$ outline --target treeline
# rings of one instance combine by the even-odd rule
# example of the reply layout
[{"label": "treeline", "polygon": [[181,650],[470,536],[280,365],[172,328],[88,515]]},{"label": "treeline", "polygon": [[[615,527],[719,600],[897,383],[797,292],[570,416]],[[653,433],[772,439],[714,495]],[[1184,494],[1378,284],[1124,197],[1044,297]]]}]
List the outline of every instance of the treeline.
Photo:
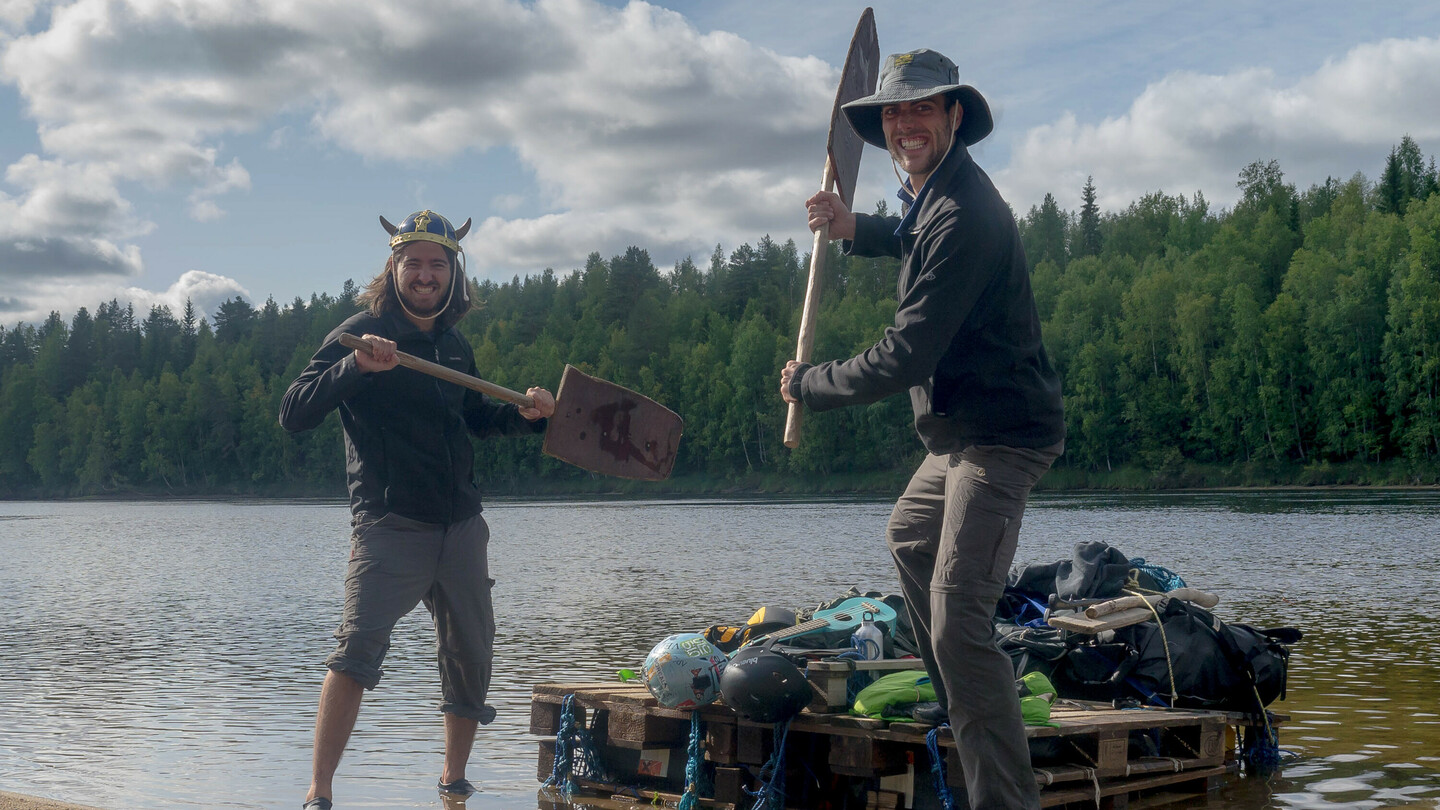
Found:
[{"label": "treeline", "polygon": [[[1050,478],[1063,484],[1166,486],[1202,483],[1345,482],[1436,483],[1440,458],[1440,176],[1408,137],[1392,153],[1378,184],[1359,174],[1297,191],[1274,162],[1252,164],[1240,172],[1241,199],[1231,210],[1212,210],[1202,196],[1147,195],[1122,211],[1100,212],[1093,183],[1086,183],[1079,212],[1064,211],[1049,196],[1020,219],[1048,347],[1064,378],[1069,448]],[[765,238],[697,264],[688,258],[662,274],[638,246],[608,260],[593,253],[582,269],[474,285],[481,308],[462,323],[483,376],[506,387],[557,386],[565,363],[649,395],[687,420],[674,484],[695,490],[752,486],[815,491],[843,489],[878,473],[903,477],[923,453],[911,427],[906,396],[867,406],[805,416],[802,446],[786,450],[777,371],[793,353],[808,261],[794,245]],[[0,331],[0,497],[43,497],[114,493],[337,495],[343,492],[343,449],[337,417],[306,434],[287,435],[276,422],[280,397],[330,328],[357,310],[353,280],[340,293],[254,307],[237,297],[207,317],[157,306],[142,316],[118,301]],[[897,262],[839,256],[831,254],[814,356],[837,359],[868,347],[893,320]],[[606,485],[539,452],[539,439],[489,441],[478,444],[477,473],[491,491],[558,491]]]}]

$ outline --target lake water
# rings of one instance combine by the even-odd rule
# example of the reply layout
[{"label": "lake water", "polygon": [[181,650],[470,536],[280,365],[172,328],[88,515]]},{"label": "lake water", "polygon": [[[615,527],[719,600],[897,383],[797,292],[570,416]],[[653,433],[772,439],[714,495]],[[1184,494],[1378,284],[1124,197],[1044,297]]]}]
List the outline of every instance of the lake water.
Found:
[{"label": "lake water", "polygon": [[[109,810],[298,807],[308,782],[314,710],[338,615],[348,547],[348,511],[339,503],[213,502],[0,503],[0,789],[85,803]],[[1270,708],[1293,716],[1280,735],[1287,763],[1272,780],[1234,779],[1222,794],[1193,806],[1314,808],[1435,807],[1440,796],[1440,652],[1435,595],[1440,592],[1440,492],[1294,492],[1118,495],[1041,494],[1031,499],[1017,563],[1066,559],[1076,541],[1099,540],[1177,571],[1192,585],[1220,594],[1219,617],[1264,626],[1294,625],[1307,634],[1293,652],[1288,699]],[[877,501],[605,501],[575,502],[494,501],[487,507],[499,637],[492,699],[500,718],[479,733],[469,775],[482,788],[467,808],[536,808],[536,740],[528,735],[530,687],[537,682],[610,680],[621,667],[637,668],[656,641],[671,633],[742,621],[759,605],[814,606],[849,589],[894,591],[897,583],[882,538],[890,504]],[[399,625],[380,689],[368,694],[335,786],[340,807],[435,807],[442,738],[429,616],[419,609]]]}]

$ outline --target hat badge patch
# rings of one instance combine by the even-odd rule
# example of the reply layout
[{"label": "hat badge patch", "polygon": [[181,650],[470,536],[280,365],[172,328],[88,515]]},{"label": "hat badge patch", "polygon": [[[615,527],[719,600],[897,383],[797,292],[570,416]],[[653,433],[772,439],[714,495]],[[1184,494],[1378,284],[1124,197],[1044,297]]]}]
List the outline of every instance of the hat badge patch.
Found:
[{"label": "hat badge patch", "polygon": [[894,58],[894,65],[899,66],[910,64],[914,58],[914,54],[910,53],[896,55]]}]

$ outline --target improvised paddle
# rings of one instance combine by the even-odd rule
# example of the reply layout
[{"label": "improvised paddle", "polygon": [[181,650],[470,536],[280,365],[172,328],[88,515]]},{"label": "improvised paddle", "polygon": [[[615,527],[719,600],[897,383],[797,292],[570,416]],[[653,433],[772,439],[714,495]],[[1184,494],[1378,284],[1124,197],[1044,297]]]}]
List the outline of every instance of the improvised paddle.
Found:
[{"label": "improvised paddle", "polygon": [[[848,208],[853,204],[854,189],[864,143],[843,118],[842,104],[873,93],[879,66],[878,43],[872,9],[867,7],[862,13],[847,54],[831,117],[827,141],[827,156],[821,186],[826,191],[837,191]],[[809,362],[813,348],[822,280],[827,261],[829,238],[827,224],[815,232],[805,298],[797,343],[796,361]],[[800,438],[801,407],[799,403],[789,403],[783,442],[789,448],[797,448]]]},{"label": "improvised paddle", "polygon": [[[674,412],[651,399],[614,383],[594,378],[567,364],[556,397],[556,411],[549,421],[542,450],[547,454],[589,471],[617,477],[646,480],[663,480],[672,472],[684,421]],[[400,351],[395,352],[399,365],[525,408],[534,407],[533,397]],[[338,338],[342,346],[369,353],[370,344],[356,335],[345,333]]]}]

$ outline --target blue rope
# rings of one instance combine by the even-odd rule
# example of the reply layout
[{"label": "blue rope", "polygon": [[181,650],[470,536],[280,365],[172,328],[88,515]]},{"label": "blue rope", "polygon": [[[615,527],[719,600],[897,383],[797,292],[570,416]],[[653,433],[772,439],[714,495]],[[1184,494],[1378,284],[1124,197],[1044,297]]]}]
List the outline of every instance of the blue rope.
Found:
[{"label": "blue rope", "polygon": [[610,783],[616,782],[605,769],[591,729],[577,723],[575,719],[575,694],[571,693],[563,698],[555,745],[555,752],[552,772],[541,787],[556,787],[568,796],[579,789],[577,778]]},{"label": "blue rope", "polygon": [[946,778],[945,758],[939,747],[938,738],[938,733],[941,729],[949,728],[949,724],[945,723],[930,730],[926,736],[927,749],[930,755],[935,791],[941,803],[943,810],[955,810],[955,800]]},{"label": "blue rope", "polygon": [[[852,670],[846,681],[847,701],[847,706],[853,706],[856,698],[860,691],[870,684],[872,678],[871,673],[861,670]],[[867,660],[854,636],[852,634],[851,643],[853,649],[836,655],[837,659],[858,661]]]},{"label": "blue rope", "polygon": [[1281,750],[1278,744],[1278,732],[1273,726],[1265,727],[1250,726],[1246,727],[1242,746],[1241,757],[1249,773],[1264,778],[1268,777],[1278,771],[1281,763]]},{"label": "blue rope", "polygon": [[573,793],[577,787],[574,777],[574,764],[573,759],[576,734],[574,715],[575,694],[566,695],[563,699],[555,743],[554,756],[551,774],[541,787],[557,787],[566,795]]},{"label": "blue rope", "polygon": [[759,777],[760,787],[757,791],[744,791],[756,799],[750,810],[783,810],[785,770],[785,746],[790,720],[786,719],[775,724],[773,735],[773,748],[771,757],[761,769]]},{"label": "blue rope", "polygon": [[699,709],[692,712],[688,754],[685,776],[686,787],[685,792],[678,804],[677,810],[694,810],[698,807],[703,759],[701,740],[702,734]]},{"label": "blue rope", "polygon": [[1185,582],[1181,576],[1175,572],[1161,566],[1147,563],[1143,557],[1130,558],[1129,564],[1132,568],[1137,569],[1149,575],[1155,580],[1160,591],[1167,591],[1186,586]]}]

